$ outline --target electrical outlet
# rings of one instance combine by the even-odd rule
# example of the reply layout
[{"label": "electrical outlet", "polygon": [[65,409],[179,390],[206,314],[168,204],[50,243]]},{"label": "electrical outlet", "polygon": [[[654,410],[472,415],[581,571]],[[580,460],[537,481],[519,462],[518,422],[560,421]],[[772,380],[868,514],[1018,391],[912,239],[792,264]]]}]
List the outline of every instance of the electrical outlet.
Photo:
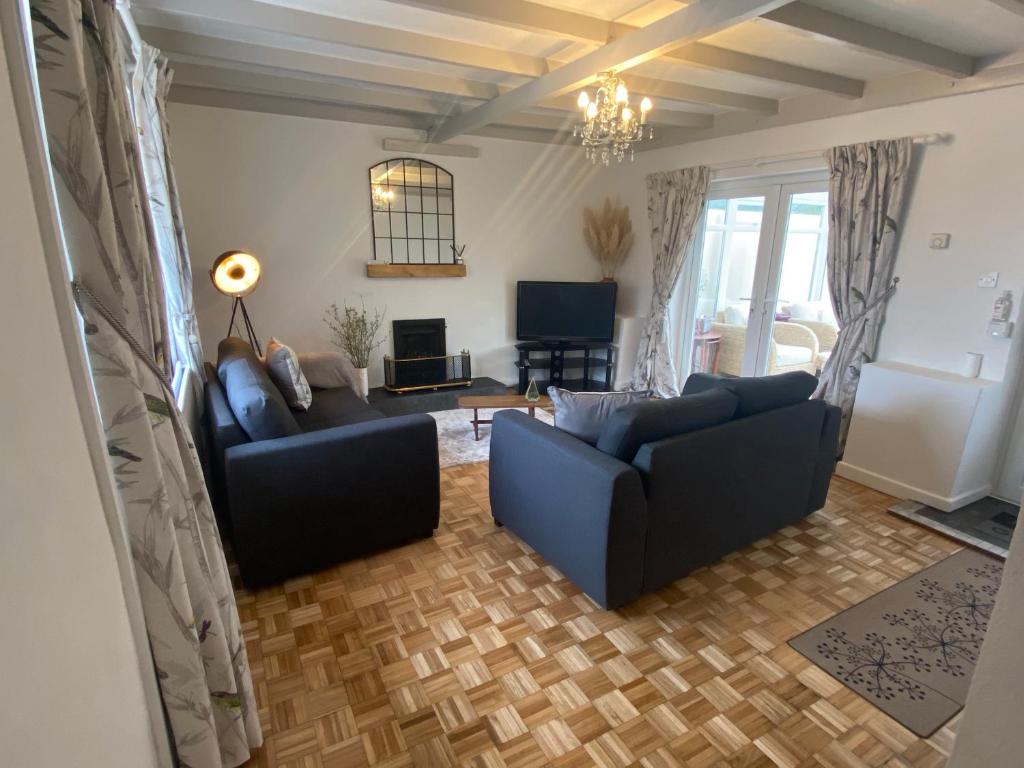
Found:
[{"label": "electrical outlet", "polygon": [[934,233],[930,235],[930,249],[948,249],[951,237],[949,233]]},{"label": "electrical outlet", "polygon": [[977,286],[980,288],[995,288],[998,284],[999,272],[990,272],[979,276],[977,280]]}]

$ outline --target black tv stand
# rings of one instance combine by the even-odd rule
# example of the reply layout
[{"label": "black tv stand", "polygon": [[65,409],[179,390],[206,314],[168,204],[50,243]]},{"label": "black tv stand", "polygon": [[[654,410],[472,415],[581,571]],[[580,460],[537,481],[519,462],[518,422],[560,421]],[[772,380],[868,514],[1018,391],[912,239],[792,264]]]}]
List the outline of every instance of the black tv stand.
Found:
[{"label": "black tv stand", "polygon": [[[518,393],[525,394],[530,379],[534,378],[541,393],[550,385],[574,391],[611,391],[617,352],[615,344],[603,342],[583,342],[550,340],[542,341],[520,342],[514,346],[517,351]],[[546,378],[540,379],[539,374],[546,372]]]}]

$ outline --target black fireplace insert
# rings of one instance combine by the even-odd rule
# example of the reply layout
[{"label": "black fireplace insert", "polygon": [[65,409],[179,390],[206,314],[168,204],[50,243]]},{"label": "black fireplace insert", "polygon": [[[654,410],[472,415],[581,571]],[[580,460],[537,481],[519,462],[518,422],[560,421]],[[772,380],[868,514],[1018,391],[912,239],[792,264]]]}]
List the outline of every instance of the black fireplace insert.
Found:
[{"label": "black fireplace insert", "polygon": [[426,319],[394,320],[393,327],[394,358],[385,357],[385,389],[395,392],[453,386],[465,386],[471,384],[470,360],[469,353],[464,351],[458,355],[448,355],[446,347],[446,324],[443,318]]}]

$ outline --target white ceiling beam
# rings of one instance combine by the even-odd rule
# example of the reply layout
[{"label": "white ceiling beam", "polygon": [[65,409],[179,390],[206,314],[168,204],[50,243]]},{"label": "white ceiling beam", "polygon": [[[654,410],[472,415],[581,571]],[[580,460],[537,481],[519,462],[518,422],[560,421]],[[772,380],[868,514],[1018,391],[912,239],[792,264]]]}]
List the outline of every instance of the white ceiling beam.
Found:
[{"label": "white ceiling beam", "polygon": [[[493,84],[435,75],[418,71],[357,62],[282,48],[249,44],[231,40],[144,26],[140,28],[145,39],[167,53],[175,62],[196,63],[214,67],[228,63],[244,66],[262,74],[283,74],[295,77],[314,76],[406,88],[470,99],[489,100],[512,88]],[[694,128],[708,128],[713,124],[713,115],[660,108],[652,114],[652,124]],[[575,103],[570,99],[560,98],[542,101],[537,106],[575,113]],[[659,91],[660,81],[646,81],[653,90],[649,95],[667,96]]]},{"label": "white ceiling beam", "polygon": [[861,80],[736,51],[703,43],[693,43],[669,53],[665,57],[708,69],[727,72],[754,78],[803,87],[851,99],[862,98],[866,83]]},{"label": "white ceiling beam", "polygon": [[[630,25],[605,20],[585,14],[556,8],[525,0],[389,0],[393,2],[498,25],[553,35],[566,40],[602,45],[635,29]],[[814,89],[850,98],[861,98],[864,88],[864,81],[701,43],[693,43],[666,53],[663,58],[704,68]]]},{"label": "white ceiling beam", "polygon": [[804,2],[795,2],[764,14],[763,19],[819,37],[835,41],[862,52],[908,63],[945,75],[956,77],[967,77],[975,72],[975,63],[972,57],[870,24],[822,9]]},{"label": "white ceiling beam", "polygon": [[423,118],[405,113],[376,110],[368,108],[266,93],[243,92],[173,83],[168,97],[173,102],[221,108],[295,116],[418,130],[425,130]]},{"label": "white ceiling beam", "polygon": [[[175,84],[190,87],[298,98],[372,109],[405,112],[429,116],[431,120],[448,115],[461,113],[484,102],[478,100],[455,99],[447,95],[430,96],[406,92],[381,91],[357,85],[235,68],[221,64],[178,60],[172,56]],[[498,123],[508,126],[560,132],[571,130],[577,116],[574,112],[566,111],[561,114],[520,113],[503,117]],[[651,123],[663,131],[663,125],[672,128],[703,129],[714,127],[714,116],[709,114],[674,112],[670,110],[658,110],[663,120]]]},{"label": "white ceiling beam", "polygon": [[348,20],[329,15],[251,0],[133,0],[133,8],[144,11],[138,18],[146,24],[160,26],[164,14],[192,17],[199,20],[211,20],[305,38],[465,66],[526,76],[540,76],[548,71],[546,60],[537,57]]},{"label": "white ceiling beam", "polygon": [[[178,103],[291,116],[295,116],[415,130],[426,136],[427,119],[420,115],[382,110],[366,107],[271,93],[245,92],[179,84],[173,84],[168,99]],[[540,143],[573,145],[579,142],[567,134],[531,128],[519,128],[511,126],[486,126],[470,135]]]},{"label": "white ceiling beam", "polygon": [[[210,26],[234,25],[415,58],[420,58],[519,76],[535,76],[549,71],[548,62],[541,58],[464,44],[445,39],[391,29],[251,0],[134,0],[133,14],[149,35],[155,29],[210,37]],[[666,99],[670,90],[675,100],[774,114],[778,109],[778,101],[745,94],[666,81],[648,80],[659,85],[657,91]],[[421,73],[420,82],[433,75]],[[235,40],[235,47],[249,43]],[[224,39],[223,35],[215,34],[215,39]]]},{"label": "white ceiling beam", "polygon": [[1024,0],[988,0],[1003,9],[1019,16],[1024,17]]},{"label": "white ceiling beam", "polygon": [[333,78],[447,94],[454,96],[487,100],[501,94],[496,84],[439,75],[418,70],[371,64],[285,48],[248,43],[221,37],[196,34],[158,27],[140,26],[140,32],[145,40],[168,54],[179,54],[202,59],[218,60]]},{"label": "white ceiling beam", "polygon": [[562,66],[468,112],[443,121],[433,133],[430,140],[441,142],[499,120],[502,116],[518,112],[545,98],[564,94],[591,81],[595,73],[609,69],[625,70],[656,58],[666,51],[694,41],[784,5],[787,0],[701,0],[643,28],[633,31],[595,51]]},{"label": "white ceiling beam", "polygon": [[356,106],[434,116],[450,112],[454,109],[461,110],[460,101],[453,98],[377,90],[361,86],[259,73],[237,69],[176,62],[173,67],[175,84],[235,91],[299,97]]}]

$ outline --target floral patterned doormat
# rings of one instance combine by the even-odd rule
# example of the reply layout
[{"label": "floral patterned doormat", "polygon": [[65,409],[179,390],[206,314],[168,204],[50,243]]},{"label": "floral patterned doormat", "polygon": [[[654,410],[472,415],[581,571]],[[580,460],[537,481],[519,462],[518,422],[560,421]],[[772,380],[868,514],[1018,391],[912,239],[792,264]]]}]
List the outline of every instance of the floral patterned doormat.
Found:
[{"label": "floral patterned doormat", "polygon": [[1002,563],[985,554],[972,550],[963,550],[851,608],[791,640],[789,645],[920,737],[928,737],[940,728],[963,707],[1001,579]]}]

